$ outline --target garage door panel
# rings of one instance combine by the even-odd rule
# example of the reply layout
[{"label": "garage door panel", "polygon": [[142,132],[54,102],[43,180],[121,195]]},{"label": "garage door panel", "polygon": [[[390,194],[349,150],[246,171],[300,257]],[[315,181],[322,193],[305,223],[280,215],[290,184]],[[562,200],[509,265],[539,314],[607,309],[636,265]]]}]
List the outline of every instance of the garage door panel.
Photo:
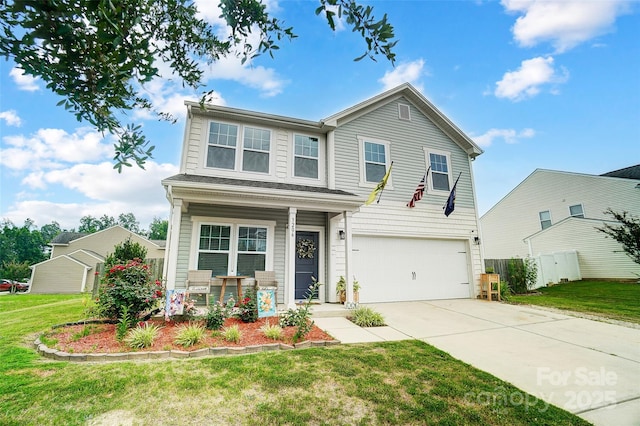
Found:
[{"label": "garage door panel", "polygon": [[354,238],[354,261],[355,277],[361,282],[360,301],[364,303],[394,301],[426,300],[470,297],[470,284],[466,245],[465,241],[404,238],[370,237],[358,236]]}]

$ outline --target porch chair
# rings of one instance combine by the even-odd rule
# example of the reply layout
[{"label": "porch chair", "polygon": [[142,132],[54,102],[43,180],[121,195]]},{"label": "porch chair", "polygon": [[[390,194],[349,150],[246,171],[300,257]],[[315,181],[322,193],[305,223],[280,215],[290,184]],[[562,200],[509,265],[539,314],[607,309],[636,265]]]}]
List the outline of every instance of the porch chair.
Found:
[{"label": "porch chair", "polygon": [[209,305],[209,299],[211,287],[212,270],[188,270],[188,276],[186,280],[186,292],[192,294],[205,294],[205,301],[207,308]]},{"label": "porch chair", "polygon": [[276,290],[275,292],[276,296],[275,302],[277,307],[277,290],[278,283],[275,276],[275,271],[254,271],[255,281],[255,286],[256,290],[263,288],[275,288]]}]

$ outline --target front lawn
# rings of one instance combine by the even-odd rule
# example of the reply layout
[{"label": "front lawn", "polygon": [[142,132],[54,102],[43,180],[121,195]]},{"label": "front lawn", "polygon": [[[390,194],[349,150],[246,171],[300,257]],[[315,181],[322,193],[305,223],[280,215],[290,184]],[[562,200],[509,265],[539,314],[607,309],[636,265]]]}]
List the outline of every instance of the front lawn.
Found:
[{"label": "front lawn", "polygon": [[591,314],[613,319],[636,323],[640,323],[640,284],[605,281],[576,281],[538,289],[540,294],[517,296],[510,296],[509,302],[513,303],[543,306]]},{"label": "front lawn", "polygon": [[551,406],[490,375],[452,358],[447,354],[421,341],[410,341],[349,345],[187,360],[130,361],[99,364],[60,362],[42,358],[29,346],[38,332],[47,331],[51,325],[82,319],[83,297],[14,295],[0,298],[0,425],[35,425],[134,424],[138,425],[211,424],[261,425],[268,424],[406,424],[489,425],[587,425],[585,421],[556,407]]}]

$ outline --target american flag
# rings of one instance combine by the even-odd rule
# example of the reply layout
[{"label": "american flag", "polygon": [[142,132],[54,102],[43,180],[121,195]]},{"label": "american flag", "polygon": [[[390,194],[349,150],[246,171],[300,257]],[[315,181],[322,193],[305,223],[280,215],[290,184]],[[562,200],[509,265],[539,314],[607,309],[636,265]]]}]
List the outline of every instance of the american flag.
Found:
[{"label": "american flag", "polygon": [[425,175],[424,174],[414,193],[412,198],[407,205],[407,206],[411,208],[415,207],[416,202],[422,199],[425,188],[426,179],[429,171],[429,169]]}]

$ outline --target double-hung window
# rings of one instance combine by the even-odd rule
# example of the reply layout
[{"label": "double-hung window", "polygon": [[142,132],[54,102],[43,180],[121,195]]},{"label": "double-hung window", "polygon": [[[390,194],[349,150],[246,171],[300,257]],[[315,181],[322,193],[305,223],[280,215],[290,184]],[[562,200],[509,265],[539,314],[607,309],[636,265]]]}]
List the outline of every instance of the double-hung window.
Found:
[{"label": "double-hung window", "polygon": [[551,218],[550,211],[546,210],[548,211],[543,211],[539,212],[539,216],[541,228],[543,230],[551,226],[552,224]]},{"label": "double-hung window", "polygon": [[[208,142],[206,156],[206,167],[233,170],[238,170],[250,172],[269,173],[271,138],[271,130],[211,121],[209,127]],[[242,142],[239,150],[238,147],[240,139]]]},{"label": "double-hung window", "polygon": [[318,179],[319,155],[319,142],[318,138],[314,137],[299,135],[294,135],[294,176],[298,177],[311,178]]},{"label": "double-hung window", "polygon": [[269,246],[268,241],[272,227],[268,225],[256,225],[237,223],[224,224],[202,223],[199,227],[199,236],[197,254],[197,270],[212,270],[214,275],[244,275],[253,276],[256,270],[265,270],[269,263],[267,259]]},{"label": "double-hung window", "polygon": [[[368,187],[372,183],[379,183],[382,179],[390,166],[389,143],[387,142],[364,138],[359,138],[361,154],[361,184]],[[390,181],[386,184],[390,187]]]},{"label": "double-hung window", "polygon": [[428,152],[425,148],[428,166],[430,166],[430,170],[429,189],[432,191],[438,191],[449,192],[451,189],[451,177],[450,156],[448,152],[428,150]]}]

